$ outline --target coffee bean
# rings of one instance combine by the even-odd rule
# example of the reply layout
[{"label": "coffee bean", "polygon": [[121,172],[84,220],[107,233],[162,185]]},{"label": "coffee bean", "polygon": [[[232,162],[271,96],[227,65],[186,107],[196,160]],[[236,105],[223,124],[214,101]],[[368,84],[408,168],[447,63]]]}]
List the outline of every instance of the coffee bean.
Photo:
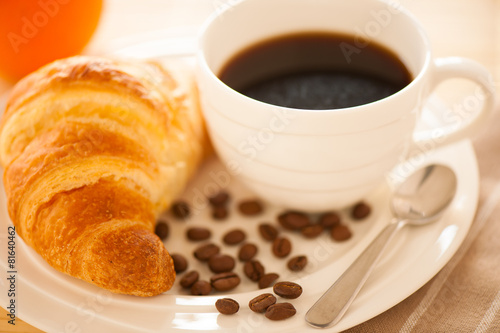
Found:
[{"label": "coffee bean", "polygon": [[291,271],[302,271],[305,267],[307,265],[308,261],[306,256],[301,255],[292,258],[288,261],[287,266]]},{"label": "coffee bean", "polygon": [[165,222],[167,221],[158,221],[155,227],[155,233],[162,241],[168,238],[170,230],[169,225]]},{"label": "coffee bean", "polygon": [[244,272],[247,277],[253,281],[257,282],[265,273],[265,270],[263,265],[257,260],[250,260],[252,261],[247,261],[244,266]]},{"label": "coffee bean", "polygon": [[228,192],[221,190],[221,191],[210,197],[209,198],[209,203],[214,207],[227,205],[228,202],[230,198],[230,196]]},{"label": "coffee bean", "polygon": [[211,293],[212,289],[212,287],[210,283],[206,281],[202,280],[197,280],[191,287],[191,294],[194,295],[207,295]]},{"label": "coffee bean", "polygon": [[180,284],[182,287],[187,289],[192,287],[193,284],[199,280],[199,273],[196,271],[189,271],[191,272],[187,272],[182,278],[181,277]]},{"label": "coffee bean", "polygon": [[341,220],[339,215],[337,213],[333,212],[329,212],[324,214],[319,218],[319,224],[325,229],[329,229],[339,224],[340,224]]},{"label": "coffee bean", "polygon": [[323,231],[324,229],[322,225],[318,224],[312,224],[301,229],[301,233],[305,238],[309,238],[310,239],[318,237]]},{"label": "coffee bean", "polygon": [[226,207],[222,206],[217,206],[212,208],[212,218],[216,220],[223,220],[227,218],[229,214],[229,213]]},{"label": "coffee bean", "polygon": [[209,229],[201,227],[192,227],[187,229],[186,234],[187,238],[192,241],[200,241],[208,239],[211,237],[211,232]]},{"label": "coffee bean", "polygon": [[363,202],[360,202],[354,206],[351,213],[351,217],[356,220],[360,220],[365,218],[370,215],[371,211],[371,207],[367,204]]},{"label": "coffee bean", "polygon": [[190,215],[190,208],[187,202],[180,200],[173,202],[171,207],[171,211],[174,217],[178,219],[183,220],[189,217]]},{"label": "coffee bean", "polygon": [[248,261],[255,257],[258,251],[258,249],[256,245],[252,243],[247,243],[243,245],[242,245],[238,253],[238,259],[241,261]]},{"label": "coffee bean", "polygon": [[246,236],[245,232],[240,229],[235,229],[226,233],[223,237],[223,242],[227,245],[235,245],[241,243],[244,239],[245,241]]},{"label": "coffee bean", "polygon": [[258,287],[261,289],[263,289],[271,286],[275,280],[276,281],[279,277],[279,275],[275,273],[269,273],[264,275],[259,279],[258,283]]},{"label": "coffee bean", "polygon": [[244,215],[251,216],[257,215],[263,212],[263,208],[262,204],[259,201],[255,200],[245,200],[247,201],[242,201],[238,206],[239,211]]},{"label": "coffee bean", "polygon": [[203,245],[202,245],[195,249],[194,253],[194,257],[201,261],[208,261],[210,257],[220,252],[220,247],[212,243],[208,243]]},{"label": "coffee bean", "polygon": [[218,299],[215,304],[217,310],[222,314],[229,315],[234,314],[238,312],[240,307],[238,302],[233,299],[229,298],[221,298],[223,299]]},{"label": "coffee bean", "polygon": [[290,230],[299,230],[311,224],[311,221],[307,215],[303,213],[294,211],[290,211],[283,213],[278,216],[278,221],[283,228]]},{"label": "coffee bean", "polygon": [[292,247],[292,245],[289,239],[284,237],[279,237],[274,240],[274,241],[272,245],[272,251],[275,256],[279,258],[282,258],[288,256],[291,251]]},{"label": "coffee bean", "polygon": [[276,303],[277,299],[276,298],[273,294],[269,293],[265,293],[258,296],[249,301],[249,308],[253,311],[258,313],[262,313],[266,311],[268,307]]},{"label": "coffee bean", "polygon": [[292,304],[285,302],[283,303],[277,303],[267,308],[265,315],[268,319],[275,321],[282,320],[289,318],[296,314],[296,310]]},{"label": "coffee bean", "polygon": [[228,255],[222,254],[216,254],[212,256],[211,256],[208,261],[208,265],[211,271],[215,273],[229,272],[230,271],[235,267],[235,262],[234,258]]},{"label": "coffee bean", "polygon": [[224,272],[226,273],[221,273],[214,275],[210,278],[211,284],[214,289],[218,291],[227,291],[233,289],[239,285],[241,281],[240,277],[235,273],[233,272]]},{"label": "coffee bean", "polygon": [[278,234],[278,230],[273,226],[271,224],[265,223],[263,223],[258,226],[259,232],[263,239],[268,241],[272,241],[276,238]]},{"label": "coffee bean", "polygon": [[302,291],[303,291],[301,286],[295,283],[287,281],[283,281],[285,282],[279,282],[274,285],[273,288],[274,293],[284,298],[290,299],[294,299],[299,297],[302,293]]},{"label": "coffee bean", "polygon": [[351,238],[352,234],[348,227],[344,225],[341,224],[332,228],[331,233],[331,238],[335,240],[336,241],[343,241],[347,240]]},{"label": "coffee bean", "polygon": [[188,262],[186,258],[183,255],[179,254],[171,254],[171,256],[173,260],[175,272],[178,273],[184,272],[187,268],[188,266]]}]

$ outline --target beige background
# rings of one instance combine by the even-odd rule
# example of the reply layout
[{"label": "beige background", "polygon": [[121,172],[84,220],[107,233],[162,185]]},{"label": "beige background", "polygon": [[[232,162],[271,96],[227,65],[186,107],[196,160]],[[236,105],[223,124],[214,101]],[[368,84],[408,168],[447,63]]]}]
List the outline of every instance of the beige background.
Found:
[{"label": "beige background", "polygon": [[[500,200],[499,184],[500,176],[500,155],[500,134],[500,116],[495,116],[489,129],[474,140],[482,176],[479,212],[470,234],[457,254],[438,276],[405,301],[372,320],[351,330],[353,332],[461,332],[500,332],[500,273],[498,268],[500,261],[500,245],[496,245],[500,236],[500,218],[496,218],[495,210]],[[453,55],[469,57],[483,63],[493,74],[500,94],[500,0],[402,0],[401,2],[417,16],[429,34],[436,57]],[[100,25],[86,52],[97,53],[111,41],[144,32],[170,27],[199,25],[210,12],[220,6],[222,0],[107,0]],[[15,326],[7,325],[6,311],[0,308],[0,332],[42,332],[18,319]],[[471,87],[461,82],[447,83],[441,90],[441,94],[451,102],[460,99],[460,92]],[[7,83],[0,81],[0,95],[10,87]],[[464,281],[471,284],[464,289]]]}]

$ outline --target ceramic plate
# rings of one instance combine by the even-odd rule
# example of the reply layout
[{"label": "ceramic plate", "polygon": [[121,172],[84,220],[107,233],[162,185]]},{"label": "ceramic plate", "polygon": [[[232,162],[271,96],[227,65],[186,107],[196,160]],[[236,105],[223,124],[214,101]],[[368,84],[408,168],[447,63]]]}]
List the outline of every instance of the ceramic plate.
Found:
[{"label": "ceramic plate", "polygon": [[[189,260],[189,270],[199,270],[202,279],[209,279],[211,274],[207,266],[194,259],[191,253],[199,244],[186,241],[185,229],[194,226],[206,226],[212,230],[211,241],[222,245],[221,236],[230,229],[240,228],[247,232],[247,241],[254,242],[260,248],[256,258],[262,262],[268,272],[278,272],[281,281],[295,281],[305,289],[301,297],[289,301],[297,308],[297,315],[280,323],[268,320],[261,314],[253,313],[247,306],[250,299],[271,289],[259,290],[256,284],[245,277],[242,271],[243,265],[238,262],[234,270],[242,277],[242,283],[229,293],[213,293],[209,296],[191,296],[176,283],[167,293],[151,298],[142,298],[113,294],[54,270],[18,237],[15,240],[15,268],[9,268],[7,254],[4,249],[0,258],[1,272],[15,270],[17,316],[34,326],[50,332],[230,332],[319,332],[306,324],[304,316],[309,308],[355,259],[391,218],[388,204],[393,186],[407,174],[419,166],[435,162],[449,165],[458,175],[458,192],[450,208],[438,222],[423,227],[407,227],[399,233],[345,316],[330,332],[343,330],[363,322],[383,312],[406,298],[432,278],[449,260],[463,241],[468,231],[477,207],[479,178],[475,154],[470,141],[463,141],[442,149],[426,152],[396,167],[384,183],[365,200],[373,207],[372,214],[362,222],[351,221],[348,210],[339,211],[344,223],[352,230],[353,238],[343,242],[335,242],[326,233],[313,240],[305,239],[298,234],[283,231],[293,242],[292,254],[284,259],[274,258],[269,243],[262,240],[257,231],[257,226],[263,222],[276,223],[276,216],[282,210],[265,204],[265,210],[260,216],[246,217],[236,209],[240,201],[253,198],[252,193],[226,171],[216,158],[206,162],[184,192],[182,197],[192,204],[193,215],[185,221],[178,221],[167,213],[171,232],[164,245],[170,252],[184,254]],[[117,55],[142,57],[161,46],[155,57],[188,57],[194,51],[193,36],[167,32],[159,39],[151,39],[145,42],[135,40],[131,43],[120,41],[123,45],[111,44]],[[229,206],[230,216],[226,221],[216,221],[211,218],[206,196],[223,187],[233,196]],[[421,128],[438,125],[445,109],[438,98],[432,97],[424,112]],[[9,222],[3,185],[0,194],[0,244],[6,249]],[[239,302],[241,311],[231,316],[218,314],[213,303],[221,297],[231,297]],[[307,255],[309,262],[303,272],[290,272],[286,266],[287,260],[296,255]],[[223,246],[223,253],[236,256],[239,246]],[[4,309],[9,299],[6,292],[1,292],[0,298]],[[2,291],[7,281],[1,278]]]}]

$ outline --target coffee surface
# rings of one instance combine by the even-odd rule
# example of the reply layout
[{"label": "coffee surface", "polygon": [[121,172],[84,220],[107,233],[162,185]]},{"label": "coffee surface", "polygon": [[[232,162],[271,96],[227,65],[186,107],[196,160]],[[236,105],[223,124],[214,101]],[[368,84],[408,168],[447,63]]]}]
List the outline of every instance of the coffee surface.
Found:
[{"label": "coffee surface", "polygon": [[231,88],[251,98],[271,104],[294,108],[322,110],[350,107],[370,103],[391,95],[402,89],[411,82],[412,76],[399,58],[390,50],[374,42],[370,42],[360,47],[353,36],[324,32],[308,32],[281,36],[262,41],[245,49],[238,53],[226,63],[219,74],[219,78]]}]

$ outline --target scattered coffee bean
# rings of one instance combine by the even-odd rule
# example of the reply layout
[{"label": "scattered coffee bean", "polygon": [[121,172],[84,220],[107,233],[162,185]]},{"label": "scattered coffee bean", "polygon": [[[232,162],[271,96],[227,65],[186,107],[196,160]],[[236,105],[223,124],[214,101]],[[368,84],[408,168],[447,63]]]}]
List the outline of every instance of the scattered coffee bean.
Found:
[{"label": "scattered coffee bean", "polygon": [[246,236],[245,232],[240,229],[235,229],[226,233],[223,237],[223,242],[227,245],[235,245],[240,243],[245,240]]},{"label": "scattered coffee bean", "polygon": [[262,313],[266,311],[268,307],[276,303],[277,299],[276,298],[273,294],[269,293],[265,293],[258,296],[249,301],[249,308],[253,311],[258,313]]},{"label": "scattered coffee bean", "polygon": [[186,258],[183,255],[179,254],[171,254],[172,260],[173,258],[174,268],[176,273],[180,273],[184,272],[187,268],[188,266],[188,262]]},{"label": "scattered coffee bean", "polygon": [[216,194],[210,197],[209,198],[209,203],[214,207],[223,206],[227,205],[228,202],[230,198],[230,196],[228,192],[222,190]]},{"label": "scattered coffee bean", "polygon": [[183,220],[189,217],[190,215],[190,208],[187,202],[180,200],[173,202],[171,207],[171,211],[174,217],[178,219]]},{"label": "scattered coffee bean", "polygon": [[235,262],[234,258],[228,255],[222,254],[216,254],[212,256],[211,256],[208,261],[208,265],[211,271],[215,273],[229,272],[230,271],[235,267]]},{"label": "scattered coffee bean", "polygon": [[215,304],[216,308],[221,314],[230,315],[234,314],[238,312],[240,307],[238,302],[233,299],[229,298],[221,298],[223,299],[218,299]]},{"label": "scattered coffee bean", "polygon": [[282,258],[288,256],[291,251],[292,247],[291,243],[289,239],[284,237],[277,237],[273,242],[272,247],[272,251],[275,256],[279,258]]},{"label": "scattered coffee bean", "polygon": [[212,218],[216,220],[223,220],[227,218],[229,214],[229,213],[226,207],[222,206],[217,206],[212,208]]},{"label": "scattered coffee bean", "polygon": [[366,218],[371,212],[371,207],[367,204],[363,202],[360,202],[354,206],[351,213],[351,217],[356,220],[360,220]]},{"label": "scattered coffee bean", "polygon": [[301,271],[305,268],[306,264],[307,266],[308,261],[306,256],[301,255],[292,258],[288,261],[287,266],[291,271],[296,271],[294,272]]},{"label": "scattered coffee bean", "polygon": [[252,261],[247,261],[244,266],[244,272],[247,277],[253,281],[257,282],[265,273],[265,270],[263,265],[257,260],[250,260]]},{"label": "scattered coffee bean", "polygon": [[238,259],[241,261],[248,261],[254,258],[258,251],[258,249],[256,245],[252,243],[245,243],[247,244],[242,245],[238,253]]},{"label": "scattered coffee bean", "polygon": [[155,233],[162,241],[169,237],[170,230],[169,226],[165,221],[159,220],[161,221],[158,221],[155,227]]},{"label": "scattered coffee bean", "polygon": [[322,225],[318,224],[312,224],[301,229],[301,233],[305,238],[309,238],[310,239],[318,237],[323,231],[324,229]]},{"label": "scattered coffee bean", "polygon": [[263,223],[258,226],[259,232],[263,239],[268,241],[272,241],[276,238],[278,234],[278,230],[273,226],[271,224],[265,223]]},{"label": "scattered coffee bean", "polygon": [[187,238],[192,241],[200,241],[208,239],[211,237],[211,232],[209,229],[201,227],[192,227],[187,229],[186,234]]},{"label": "scattered coffee bean", "polygon": [[278,216],[278,221],[283,228],[290,230],[299,230],[311,224],[311,221],[307,215],[303,213],[294,211],[290,211],[283,213]]},{"label": "scattered coffee bean", "polygon": [[294,299],[299,297],[302,294],[302,290],[303,291],[301,286],[295,283],[287,281],[283,281],[285,282],[279,282],[275,284],[274,283],[273,289],[274,293],[284,298],[290,299]]},{"label": "scattered coffee bean", "polygon": [[277,303],[268,307],[265,313],[265,316],[269,319],[275,321],[283,320],[291,317],[296,314],[296,310],[292,304],[290,303],[285,302],[283,303]]},{"label": "scattered coffee bean", "polygon": [[241,281],[240,277],[235,273],[233,272],[224,272],[226,273],[221,273],[214,275],[210,278],[211,284],[214,289],[218,291],[227,291],[233,289],[239,285]]},{"label": "scattered coffee bean", "polygon": [[242,201],[238,206],[239,211],[244,215],[251,216],[257,215],[263,212],[263,208],[262,204],[259,201],[255,200],[245,200],[247,201]]},{"label": "scattered coffee bean", "polygon": [[212,289],[212,287],[210,283],[206,281],[202,280],[197,280],[191,287],[191,294],[200,296],[201,295],[207,295],[211,293]]},{"label": "scattered coffee bean", "polygon": [[258,284],[259,289],[263,289],[271,286],[275,280],[276,281],[279,277],[279,275],[275,273],[268,273],[264,275],[259,279]]},{"label": "scattered coffee bean", "polygon": [[321,216],[318,223],[325,229],[329,229],[341,223],[340,217],[337,213],[333,212],[329,212],[322,215]]},{"label": "scattered coffee bean", "polygon": [[201,261],[208,261],[210,257],[220,252],[220,247],[212,243],[208,243],[203,245],[202,245],[195,249],[194,253],[194,257]]},{"label": "scattered coffee bean", "polygon": [[181,277],[180,284],[182,287],[187,289],[192,287],[193,284],[199,280],[199,273],[196,271],[189,271],[191,272],[187,272],[182,278]]},{"label": "scattered coffee bean", "polygon": [[347,240],[351,238],[352,234],[348,227],[344,225],[340,224],[340,225],[333,227],[331,231],[331,238],[335,240],[336,241],[343,241]]}]

